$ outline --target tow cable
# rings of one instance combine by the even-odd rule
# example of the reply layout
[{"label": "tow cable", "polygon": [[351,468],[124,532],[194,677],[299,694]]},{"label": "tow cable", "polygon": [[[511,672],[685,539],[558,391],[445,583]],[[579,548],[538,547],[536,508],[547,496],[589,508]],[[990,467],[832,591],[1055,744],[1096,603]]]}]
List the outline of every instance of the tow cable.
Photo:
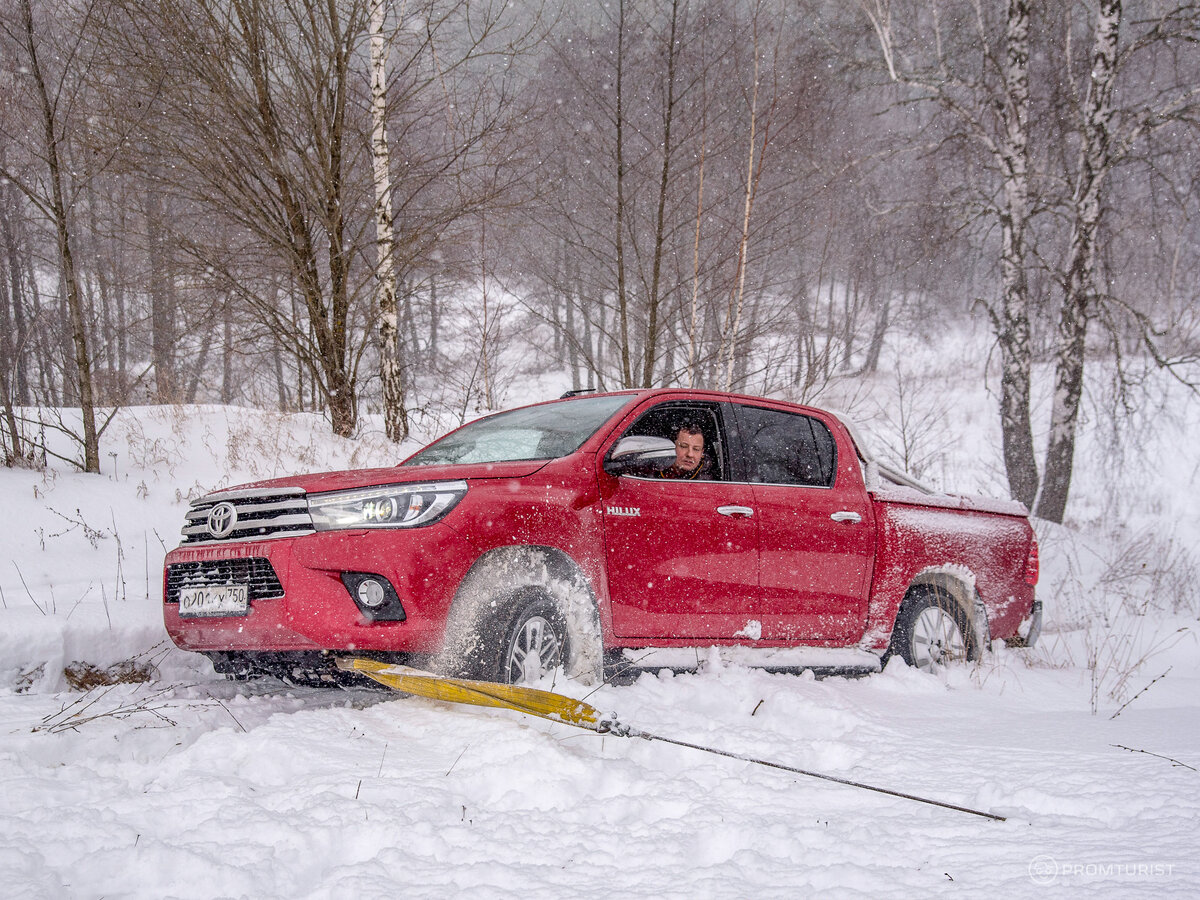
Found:
[{"label": "tow cable", "polygon": [[477,706],[508,709],[592,731],[598,734],[658,741],[800,775],[811,777],[998,821],[1006,821],[1005,817],[988,812],[799,768],[650,733],[620,722],[613,716],[606,717],[598,710],[582,701],[555,693],[521,685],[501,684],[442,676],[401,665],[394,665],[371,659],[342,657],[337,660],[338,669],[358,672],[390,688],[433,700]]}]

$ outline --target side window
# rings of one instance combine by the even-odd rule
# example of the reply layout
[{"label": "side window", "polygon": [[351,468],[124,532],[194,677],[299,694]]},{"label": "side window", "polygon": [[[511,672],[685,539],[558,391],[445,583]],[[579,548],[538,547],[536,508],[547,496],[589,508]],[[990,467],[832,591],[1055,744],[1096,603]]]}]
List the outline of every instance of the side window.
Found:
[{"label": "side window", "polygon": [[[641,415],[625,432],[621,437],[640,436],[653,436],[675,441],[682,425],[699,427],[703,438],[705,474],[704,480],[725,480],[729,477],[724,438],[720,415],[714,406],[676,401],[655,406]],[[669,465],[671,461],[664,461],[664,465]],[[652,477],[651,472],[645,477]]]},{"label": "side window", "polygon": [[834,438],[825,424],[810,416],[751,406],[738,406],[738,418],[743,430],[743,443],[748,455],[747,466],[750,480],[757,483],[786,484],[829,487],[833,485],[836,466],[836,447]]}]

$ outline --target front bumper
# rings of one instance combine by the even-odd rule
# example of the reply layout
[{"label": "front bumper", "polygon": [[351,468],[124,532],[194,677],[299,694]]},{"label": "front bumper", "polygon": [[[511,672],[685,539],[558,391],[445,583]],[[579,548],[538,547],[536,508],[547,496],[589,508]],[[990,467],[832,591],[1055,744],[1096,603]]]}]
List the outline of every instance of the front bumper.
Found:
[{"label": "front bumper", "polygon": [[[318,533],[292,538],[177,547],[166,556],[164,575],[164,621],[169,635],[180,648],[199,651],[274,652],[344,650],[375,650],[422,654],[435,652],[442,640],[446,615],[455,589],[469,567],[472,557],[464,541],[444,524],[408,531],[363,530]],[[179,615],[177,574],[185,566],[191,578],[204,577],[206,586],[235,583],[235,579],[252,579],[249,604],[246,615],[187,617]],[[381,620],[356,603],[350,591],[357,581],[344,576],[371,573],[387,580],[403,610],[403,620]]]}]

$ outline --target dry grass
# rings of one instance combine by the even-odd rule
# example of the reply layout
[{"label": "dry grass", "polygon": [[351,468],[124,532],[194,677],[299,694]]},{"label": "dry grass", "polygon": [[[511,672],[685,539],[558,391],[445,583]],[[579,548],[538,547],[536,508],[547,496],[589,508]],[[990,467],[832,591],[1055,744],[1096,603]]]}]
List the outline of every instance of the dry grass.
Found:
[{"label": "dry grass", "polygon": [[64,676],[70,688],[80,691],[86,691],[99,687],[120,684],[135,684],[151,682],[157,674],[157,668],[151,663],[135,659],[129,659],[107,667],[102,668],[87,662],[73,662],[64,668]]}]

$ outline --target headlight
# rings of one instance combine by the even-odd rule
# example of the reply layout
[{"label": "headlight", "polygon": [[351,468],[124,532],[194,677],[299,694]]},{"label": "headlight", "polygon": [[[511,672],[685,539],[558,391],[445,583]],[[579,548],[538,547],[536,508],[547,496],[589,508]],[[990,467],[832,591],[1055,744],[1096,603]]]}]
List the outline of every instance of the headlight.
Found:
[{"label": "headlight", "polygon": [[367,528],[405,528],[426,525],[438,520],[464,497],[468,486],[464,480],[425,484],[403,484],[308,495],[309,508],[314,528],[318,531]]}]

